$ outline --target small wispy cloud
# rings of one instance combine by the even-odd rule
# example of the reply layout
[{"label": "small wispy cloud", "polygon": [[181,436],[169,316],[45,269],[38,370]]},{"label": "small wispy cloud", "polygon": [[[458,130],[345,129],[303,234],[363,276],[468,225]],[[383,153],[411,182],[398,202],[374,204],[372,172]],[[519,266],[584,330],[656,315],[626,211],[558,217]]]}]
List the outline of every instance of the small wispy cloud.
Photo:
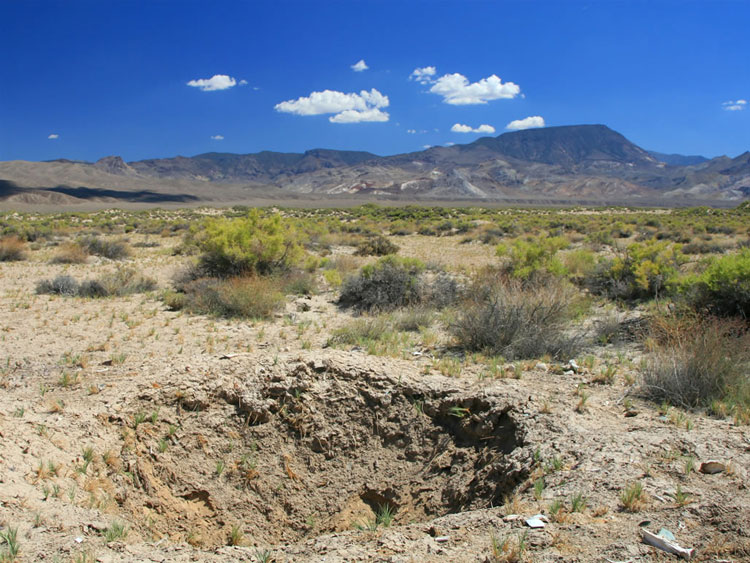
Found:
[{"label": "small wispy cloud", "polygon": [[359,93],[346,93],[332,90],[316,91],[307,96],[278,103],[274,107],[275,111],[305,116],[312,115],[333,114],[328,120],[333,123],[384,122],[389,120],[389,114],[381,109],[389,106],[389,98],[373,88],[369,91],[363,90]]},{"label": "small wispy cloud", "polygon": [[369,69],[368,65],[365,62],[363,58],[356,63],[350,66],[350,68],[356,72],[362,72]]},{"label": "small wispy cloud", "polygon": [[723,103],[722,106],[725,111],[740,111],[745,109],[748,105],[748,101],[744,99],[740,99],[733,101],[731,100]]},{"label": "small wispy cloud", "polygon": [[410,80],[414,80],[421,84],[429,84],[433,82],[433,78],[436,73],[436,68],[433,66],[425,66],[427,67],[417,68],[413,71],[409,77]]},{"label": "small wispy cloud", "polygon": [[[204,91],[216,91],[225,90],[234,87],[237,83],[236,79],[227,75],[222,75],[218,74],[206,79],[197,79],[191,80],[186,84],[189,86],[198,88]],[[244,81],[240,81],[241,85]]]},{"label": "small wispy cloud", "polygon": [[210,137],[213,141],[214,140],[220,141],[224,139],[224,136],[219,134],[215,135],[213,135]]},{"label": "small wispy cloud", "polygon": [[405,131],[409,134],[415,134],[418,132],[414,129],[407,129],[407,131]]},{"label": "small wispy cloud", "polygon": [[486,133],[490,134],[495,133],[495,128],[492,126],[487,124],[483,124],[476,128],[464,124],[456,123],[451,127],[451,131],[457,133]]},{"label": "small wispy cloud", "polygon": [[47,138],[52,140],[57,139],[59,138],[59,134],[56,134],[52,133],[54,134],[49,134]]},{"label": "small wispy cloud", "polygon": [[515,120],[511,121],[506,127],[506,129],[511,130],[523,130],[532,128],[536,128],[545,127],[545,122],[542,116],[530,116],[523,119]]}]

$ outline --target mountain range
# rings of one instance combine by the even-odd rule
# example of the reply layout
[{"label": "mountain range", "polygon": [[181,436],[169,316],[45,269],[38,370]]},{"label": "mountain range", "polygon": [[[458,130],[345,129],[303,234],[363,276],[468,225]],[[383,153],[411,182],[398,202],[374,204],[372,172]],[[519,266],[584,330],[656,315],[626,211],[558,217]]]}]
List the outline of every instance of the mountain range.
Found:
[{"label": "mountain range", "polygon": [[0,162],[0,201],[3,207],[125,202],[152,205],[166,203],[181,204],[242,203],[293,200],[329,201],[352,200],[439,201],[469,200],[478,203],[572,203],[642,205],[732,205],[750,197],[750,151],[731,159],[725,156],[714,158],[648,152],[604,125],[576,125],[524,130],[479,139],[469,144],[435,147],[412,153],[382,157],[368,152],[316,149],[300,153],[261,152],[252,154],[211,153],[127,162],[115,155],[93,162],[59,160],[44,162],[12,161]]}]

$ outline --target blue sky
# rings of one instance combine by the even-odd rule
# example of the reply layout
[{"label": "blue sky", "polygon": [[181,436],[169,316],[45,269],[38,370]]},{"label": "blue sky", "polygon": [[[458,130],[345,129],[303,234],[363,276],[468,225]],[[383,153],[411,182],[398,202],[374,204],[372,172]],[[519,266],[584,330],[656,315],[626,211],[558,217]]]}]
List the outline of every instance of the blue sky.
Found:
[{"label": "blue sky", "polygon": [[734,156],[750,149],[750,1],[516,1],[279,1],[274,2],[66,0],[62,1],[0,0],[0,160],[93,159],[116,154],[128,160],[196,154],[211,151],[246,153],[267,150],[298,152],[317,147],[369,151],[382,155],[419,150],[424,146],[471,142],[482,135],[500,134],[514,127],[604,123],[644,148],[666,152]]}]

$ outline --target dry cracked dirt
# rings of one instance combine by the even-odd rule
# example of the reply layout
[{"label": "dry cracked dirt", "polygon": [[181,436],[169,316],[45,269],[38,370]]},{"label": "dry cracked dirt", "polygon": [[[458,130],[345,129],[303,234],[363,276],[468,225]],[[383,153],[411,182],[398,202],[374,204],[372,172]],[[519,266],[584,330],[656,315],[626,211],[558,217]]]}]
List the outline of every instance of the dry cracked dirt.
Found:
[{"label": "dry cracked dirt", "polygon": [[[749,427],[695,413],[666,412],[636,396],[640,347],[633,341],[580,351],[578,372],[565,371],[557,361],[529,362],[503,367],[488,378],[485,365],[467,360],[454,372],[438,368],[446,337],[400,351],[397,357],[368,355],[363,349],[327,347],[332,330],[352,320],[353,314],[336,306],[336,292],[325,288],[311,298],[289,298],[284,312],[265,322],[216,319],[167,310],[157,293],[122,298],[86,299],[34,294],[36,282],[63,272],[85,278],[114,269],[112,262],[92,258],[87,265],[49,265],[51,249],[42,247],[23,262],[2,264],[0,271],[0,520],[4,532],[17,529],[18,561],[392,561],[669,561],[677,557],[641,543],[641,529],[667,529],[701,561],[750,561],[750,494],[747,488],[750,453]],[[162,247],[139,248],[131,262],[166,286],[184,258],[172,256]],[[433,259],[454,260],[466,247],[447,237]],[[591,382],[604,362],[617,362],[617,373],[609,385]],[[401,240],[404,255],[420,254],[423,239]],[[715,474],[700,473],[700,465],[718,459],[727,469]],[[645,493],[629,508],[622,499],[637,484]],[[525,520],[540,513],[548,520],[542,528],[529,528]],[[491,257],[491,249],[466,255],[472,265]]]}]

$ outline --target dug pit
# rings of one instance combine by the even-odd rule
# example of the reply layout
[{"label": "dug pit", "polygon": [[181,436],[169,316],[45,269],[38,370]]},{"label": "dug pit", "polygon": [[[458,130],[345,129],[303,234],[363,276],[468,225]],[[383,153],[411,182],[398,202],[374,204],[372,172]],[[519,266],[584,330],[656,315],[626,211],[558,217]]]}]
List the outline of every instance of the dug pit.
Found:
[{"label": "dug pit", "polygon": [[496,505],[527,475],[532,464],[532,448],[525,443],[525,429],[511,403],[501,396],[464,388],[448,378],[398,374],[388,361],[374,367],[333,352],[328,357],[267,365],[259,359],[235,358],[203,373],[186,374],[135,399],[129,410],[133,413],[159,408],[158,420],[137,425],[130,448],[123,448],[122,458],[130,479],[120,478],[121,506],[143,520],[143,534],[210,547],[236,540],[238,530],[247,544],[266,545],[292,541],[328,532],[427,521],[437,516]]}]

